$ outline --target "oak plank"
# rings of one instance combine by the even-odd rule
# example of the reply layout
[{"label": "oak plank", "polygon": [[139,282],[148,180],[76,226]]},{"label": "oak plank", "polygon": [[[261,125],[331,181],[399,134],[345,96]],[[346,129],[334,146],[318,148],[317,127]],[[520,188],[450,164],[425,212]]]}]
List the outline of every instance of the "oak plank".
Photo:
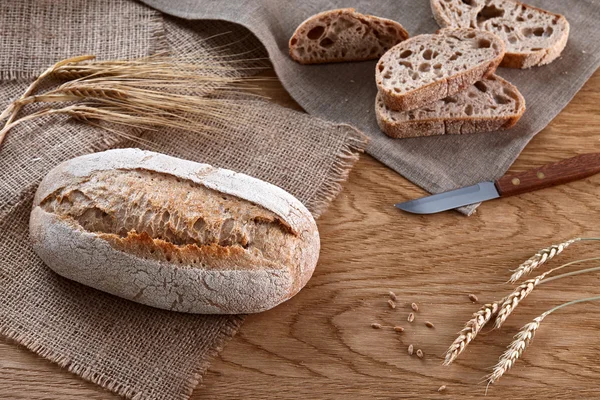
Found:
[{"label": "oak plank", "polygon": [[[444,396],[474,399],[483,397],[485,386],[479,383],[521,326],[553,305],[571,299],[599,294],[600,274],[574,277],[540,287],[524,302],[501,330],[479,336],[452,368],[441,367],[442,355],[471,313],[479,308],[468,299],[469,292],[478,295],[480,302],[498,299],[510,289],[504,283],[513,268],[543,246],[580,235],[598,235],[600,176],[533,193],[485,203],[470,219],[452,211],[432,216],[407,215],[393,208],[392,203],[421,196],[424,192],[369,156],[363,156],[337,199],[318,222],[322,238],[321,260],[313,278],[299,295],[272,311],[252,316],[213,364],[192,398],[327,398],[440,398]],[[598,341],[600,302],[566,309],[547,318],[522,360],[488,392],[489,399],[572,398],[598,398],[600,391],[596,383],[600,373],[600,345]],[[586,152],[600,152],[600,72],[596,73],[571,103],[545,130],[535,137],[510,170],[514,173]],[[0,398],[23,399],[62,398],[117,399],[111,394],[86,382],[14,344],[2,339],[0,343]],[[578,243],[559,257],[562,262],[598,255],[600,244]],[[298,108],[276,82],[266,82],[268,95],[284,104]],[[405,326],[405,333],[399,334],[389,329],[373,330],[370,323]],[[411,343],[425,352],[424,360],[408,356],[406,349]],[[399,298],[396,310],[387,307],[388,290],[394,290]],[[421,306],[412,325],[406,321],[412,301]],[[423,325],[426,319],[434,323],[434,330]],[[448,386],[445,393],[436,392],[442,384]]]}]

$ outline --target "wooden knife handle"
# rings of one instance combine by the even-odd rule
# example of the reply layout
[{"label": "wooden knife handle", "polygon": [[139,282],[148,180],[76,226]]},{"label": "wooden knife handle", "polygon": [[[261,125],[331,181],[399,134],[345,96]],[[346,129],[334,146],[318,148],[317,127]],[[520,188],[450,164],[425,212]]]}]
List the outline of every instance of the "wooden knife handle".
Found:
[{"label": "wooden knife handle", "polygon": [[495,185],[498,190],[501,197],[511,196],[533,191],[578,180],[600,173],[600,153],[591,153],[581,155],[554,163],[548,164],[539,168],[530,170],[520,174],[504,176],[495,182]]}]

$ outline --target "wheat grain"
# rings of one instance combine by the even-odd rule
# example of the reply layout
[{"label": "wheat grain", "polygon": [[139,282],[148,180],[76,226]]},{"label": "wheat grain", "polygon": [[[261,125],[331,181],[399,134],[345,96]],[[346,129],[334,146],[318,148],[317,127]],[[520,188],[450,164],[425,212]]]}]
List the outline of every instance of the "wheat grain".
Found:
[{"label": "wheat grain", "polygon": [[410,344],[408,347],[408,353],[411,357],[412,356],[414,352],[414,348],[413,344]]},{"label": "wheat grain", "polygon": [[440,392],[441,392],[445,391],[447,387],[445,386],[447,385],[443,385],[439,387],[437,391]]},{"label": "wheat grain", "polygon": [[525,281],[515,289],[512,293],[507,296],[500,306],[495,322],[495,328],[497,329],[501,327],[508,317],[514,310],[533,290],[546,276],[559,268],[555,268],[532,279]]},{"label": "wheat grain", "polygon": [[391,309],[395,309],[396,308],[396,304],[391,299],[387,301],[388,305]]},{"label": "wheat grain", "polygon": [[412,303],[411,306],[412,310],[416,312],[420,311],[419,310],[419,308],[417,304],[416,303]]},{"label": "wheat grain", "polygon": [[395,332],[401,333],[404,332],[405,329],[403,327],[399,326],[396,326],[393,328]]},{"label": "wheat grain", "polygon": [[473,302],[477,302],[478,300],[477,296],[473,294],[469,294],[468,296],[471,301]]},{"label": "wheat grain", "polygon": [[421,349],[417,349],[416,353],[418,357],[422,359],[424,357],[424,353]]},{"label": "wheat grain", "polygon": [[409,322],[413,322],[415,318],[415,317],[414,313],[410,312],[407,318],[408,323]]},{"label": "wheat grain", "polygon": [[487,377],[488,385],[496,382],[503,376],[505,372],[509,370],[521,356],[526,348],[533,338],[542,321],[549,313],[547,312],[536,318],[531,322],[527,324],[514,336],[514,340],[500,358],[498,363],[494,367],[492,373]]},{"label": "wheat grain", "polygon": [[397,301],[397,297],[395,293],[391,291],[389,291],[389,295],[391,300],[396,301]]},{"label": "wheat grain", "polygon": [[426,321],[425,324],[428,328],[434,328],[434,324],[428,321]]},{"label": "wheat grain", "polygon": [[500,305],[505,299],[499,301],[483,305],[477,312],[473,314],[471,319],[465,324],[464,328],[460,331],[459,335],[451,345],[447,351],[445,356],[444,365],[448,366],[464,351],[467,346],[477,335],[481,330],[497,313]]},{"label": "wheat grain", "polygon": [[382,325],[378,323],[372,323],[371,326],[374,329],[382,329]]},{"label": "wheat grain", "polygon": [[514,283],[520,279],[521,277],[530,273],[535,269],[561,253],[565,249],[572,244],[582,239],[580,238],[575,238],[556,245],[552,245],[539,251],[533,256],[519,266],[512,275],[509,280],[510,283]]}]

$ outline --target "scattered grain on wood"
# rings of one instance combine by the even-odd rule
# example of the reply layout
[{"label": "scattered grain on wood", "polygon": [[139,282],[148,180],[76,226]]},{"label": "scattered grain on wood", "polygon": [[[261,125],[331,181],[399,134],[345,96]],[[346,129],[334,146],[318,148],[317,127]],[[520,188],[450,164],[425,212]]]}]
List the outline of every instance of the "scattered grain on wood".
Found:
[{"label": "scattered grain on wood", "polygon": [[409,321],[407,322],[413,322],[415,317],[414,313],[411,312],[408,316],[407,320]]},{"label": "scattered grain on wood", "polygon": [[417,349],[416,353],[419,358],[423,358],[424,356],[424,354],[422,350],[421,349]]},{"label": "scattered grain on wood", "polygon": [[372,323],[371,326],[373,329],[381,329],[382,327],[382,325],[378,323]]},{"label": "scattered grain on wood", "polygon": [[396,301],[397,301],[397,297],[395,293],[393,291],[389,291],[389,295],[391,300]]},{"label": "scattered grain on wood", "polygon": [[394,331],[399,332],[399,333],[404,332],[404,328],[400,326],[396,326],[392,329],[394,329]]},{"label": "scattered grain on wood", "polygon": [[419,309],[417,304],[416,303],[412,303],[411,306],[412,310],[416,312],[418,312]]},{"label": "scattered grain on wood", "polygon": [[444,392],[446,389],[446,385],[443,385],[439,387],[437,391],[440,392]]},{"label": "scattered grain on wood", "polygon": [[428,321],[426,321],[425,324],[428,328],[434,328],[434,324]]},{"label": "scattered grain on wood", "polygon": [[478,298],[477,296],[473,294],[469,294],[468,296],[471,301],[474,302],[478,302]]},{"label": "scattered grain on wood", "polygon": [[408,347],[408,353],[411,357],[413,355],[414,349],[414,347],[411,343]]},{"label": "scattered grain on wood", "polygon": [[396,307],[396,305],[393,300],[388,300],[388,304],[391,309],[395,309]]}]

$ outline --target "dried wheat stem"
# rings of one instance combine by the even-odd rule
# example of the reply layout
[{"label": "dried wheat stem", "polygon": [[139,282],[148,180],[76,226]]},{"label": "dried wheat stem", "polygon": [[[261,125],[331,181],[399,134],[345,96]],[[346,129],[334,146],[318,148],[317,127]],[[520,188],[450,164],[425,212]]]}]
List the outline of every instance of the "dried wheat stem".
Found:
[{"label": "dried wheat stem", "polygon": [[574,264],[590,261],[600,260],[600,257],[578,260],[561,265],[546,272],[532,279],[525,281],[514,290],[510,295],[506,297],[504,302],[501,305],[495,323],[495,328],[500,328],[505,321],[518,305],[522,301],[532,292],[534,288],[544,281],[554,280],[550,278],[544,279],[550,274],[556,271]]},{"label": "dried wheat stem", "polygon": [[488,381],[488,386],[498,381],[516,362],[520,358],[527,347],[531,342],[542,321],[550,314],[562,308],[572,305],[580,303],[600,300],[600,296],[596,296],[567,302],[555,307],[547,311],[526,325],[515,335],[514,340],[500,358],[498,363],[494,367],[492,373],[486,377]]},{"label": "dried wheat stem", "polygon": [[510,283],[514,283],[519,280],[522,276],[527,275],[540,266],[559,254],[565,249],[572,244],[579,241],[594,240],[600,240],[600,238],[575,238],[565,242],[542,249],[529,259],[520,265],[513,273],[509,280]]},{"label": "dried wheat stem", "polygon": [[473,318],[466,323],[464,328],[460,331],[459,335],[452,344],[447,351],[445,357],[444,365],[448,366],[464,351],[467,346],[477,335],[486,324],[497,314],[500,304],[504,299],[488,304],[483,305],[480,310],[473,314]]}]

